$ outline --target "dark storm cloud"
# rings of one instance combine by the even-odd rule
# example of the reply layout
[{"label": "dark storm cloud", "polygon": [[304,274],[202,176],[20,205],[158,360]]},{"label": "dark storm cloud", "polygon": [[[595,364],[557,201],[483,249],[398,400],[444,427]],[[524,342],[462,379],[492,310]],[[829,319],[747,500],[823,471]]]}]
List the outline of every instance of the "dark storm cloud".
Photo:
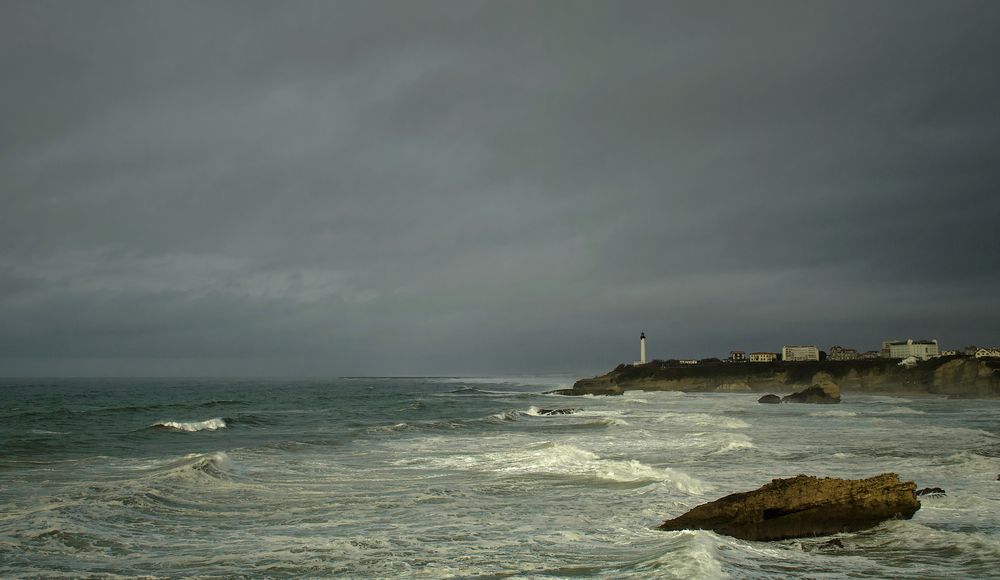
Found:
[{"label": "dark storm cloud", "polygon": [[2,2],[0,24],[0,374],[359,374],[598,370],[631,357],[636,334],[646,329],[654,357],[714,355],[734,348],[775,350],[788,342],[843,343],[872,349],[880,339],[931,336],[950,346],[1000,342],[999,273],[1000,93],[1000,10],[992,2],[760,3],[295,2],[291,3]]}]

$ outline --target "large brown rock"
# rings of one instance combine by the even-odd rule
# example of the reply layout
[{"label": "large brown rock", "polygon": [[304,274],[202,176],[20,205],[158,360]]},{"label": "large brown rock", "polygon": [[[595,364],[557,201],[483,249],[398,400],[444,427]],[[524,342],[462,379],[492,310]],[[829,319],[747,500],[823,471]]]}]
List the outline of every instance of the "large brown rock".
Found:
[{"label": "large brown rock", "polygon": [[886,473],[866,479],[852,480],[801,475],[793,478],[776,479],[754,491],[733,494],[697,507],[678,517],[664,522],[659,530],[705,529],[746,540],[779,540],[789,538],[828,535],[865,529],[889,519],[910,519],[920,506],[915,494],[915,482],[901,482],[897,473]]}]

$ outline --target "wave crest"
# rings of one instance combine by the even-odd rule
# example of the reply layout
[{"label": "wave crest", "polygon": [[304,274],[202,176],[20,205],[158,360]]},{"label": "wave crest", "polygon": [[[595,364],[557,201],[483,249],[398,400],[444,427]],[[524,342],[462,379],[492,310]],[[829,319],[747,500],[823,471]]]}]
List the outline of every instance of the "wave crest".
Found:
[{"label": "wave crest", "polygon": [[155,423],[152,427],[162,429],[185,432],[196,432],[206,430],[212,431],[228,427],[226,421],[220,417],[199,421],[192,421],[188,422],[174,421],[167,421]]},{"label": "wave crest", "polygon": [[652,483],[662,483],[670,485],[683,492],[695,494],[703,493],[712,488],[697,479],[675,469],[654,467],[636,460],[603,458],[593,452],[570,445],[552,442],[546,442],[525,447],[473,456],[454,456],[433,461],[437,468],[466,470],[470,469],[514,475],[564,477],[616,484],[645,485]]},{"label": "wave crest", "polygon": [[749,428],[750,424],[740,419],[730,417],[722,415],[715,415],[703,413],[679,413],[669,412],[663,414],[658,421],[663,422],[672,423],[674,422],[688,424],[701,427],[716,427],[726,429],[742,429]]}]

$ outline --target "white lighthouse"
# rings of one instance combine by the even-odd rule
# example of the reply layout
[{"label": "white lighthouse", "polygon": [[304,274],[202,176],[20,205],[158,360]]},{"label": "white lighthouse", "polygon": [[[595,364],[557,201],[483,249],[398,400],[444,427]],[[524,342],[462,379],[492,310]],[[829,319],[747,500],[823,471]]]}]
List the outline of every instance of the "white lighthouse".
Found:
[{"label": "white lighthouse", "polygon": [[644,364],[647,362],[646,355],[646,338],[644,332],[641,332],[640,337],[640,357],[638,363],[640,364]]}]

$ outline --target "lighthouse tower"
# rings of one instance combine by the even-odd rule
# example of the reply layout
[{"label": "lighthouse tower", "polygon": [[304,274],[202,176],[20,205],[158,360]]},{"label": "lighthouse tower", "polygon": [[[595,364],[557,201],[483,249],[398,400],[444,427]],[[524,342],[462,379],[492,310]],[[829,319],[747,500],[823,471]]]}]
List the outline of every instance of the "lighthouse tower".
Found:
[{"label": "lighthouse tower", "polygon": [[647,362],[646,355],[646,338],[644,332],[641,332],[640,339],[640,357],[638,363],[640,364],[644,364]]}]

